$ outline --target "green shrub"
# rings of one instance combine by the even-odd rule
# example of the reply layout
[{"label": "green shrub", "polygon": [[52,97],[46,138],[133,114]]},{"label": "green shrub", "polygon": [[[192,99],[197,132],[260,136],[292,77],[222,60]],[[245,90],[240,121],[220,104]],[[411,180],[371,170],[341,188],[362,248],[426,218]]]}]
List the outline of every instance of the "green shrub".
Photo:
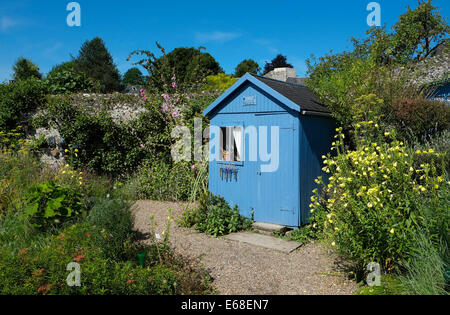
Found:
[{"label": "green shrub", "polygon": [[416,98],[414,99],[397,99],[393,101],[393,113],[398,126],[397,130],[402,130],[406,135],[409,131],[415,137],[421,140],[442,131],[447,130],[450,126],[450,108],[443,102],[427,100],[425,99]]},{"label": "green shrub", "polygon": [[76,72],[76,71],[60,69],[61,70],[52,71],[49,75],[45,80],[45,82],[47,85],[48,92],[51,94],[68,94],[82,92],[89,92],[94,91],[94,84],[82,73]]},{"label": "green shrub", "polygon": [[104,257],[115,260],[123,260],[124,258],[126,248],[132,244],[134,235],[133,230],[134,222],[134,218],[129,205],[122,201],[110,200],[101,200],[91,210],[88,216],[87,220],[102,231],[96,239],[96,243],[101,249]]},{"label": "green shrub", "polygon": [[0,131],[8,131],[15,128],[24,119],[26,114],[34,110],[39,106],[45,103],[45,95],[47,91],[44,83],[37,79],[27,79],[29,80],[19,81],[13,84],[0,84]]},{"label": "green shrub", "polygon": [[216,237],[244,230],[251,229],[253,218],[249,219],[241,216],[238,207],[231,208],[224,198],[219,196],[215,196],[211,194],[203,194],[199,200],[199,206],[192,210],[186,210],[181,219],[180,224],[185,227],[193,227],[200,232],[215,236]]},{"label": "green shrub", "polygon": [[67,220],[81,215],[84,210],[82,202],[82,197],[79,192],[68,185],[60,185],[52,181],[46,181],[31,188],[29,192],[25,195],[26,203],[25,213],[37,227],[44,228],[55,225],[59,225],[63,223]]},{"label": "green shrub", "polygon": [[232,86],[237,80],[238,79],[230,75],[227,75],[223,73],[219,73],[219,74],[206,77],[206,83],[204,87],[205,90],[215,92],[213,91],[218,91],[223,92]]},{"label": "green shrub", "polygon": [[[361,270],[370,262],[378,262],[390,271],[398,267],[403,260],[408,260],[416,243],[415,236],[419,228],[429,228],[430,237],[440,237],[428,225],[421,207],[426,199],[433,205],[442,204],[439,195],[448,196],[450,184],[445,179],[446,174],[437,174],[434,164],[423,164],[417,168],[414,167],[414,153],[392,134],[384,133],[375,121],[364,121],[354,125],[355,131],[356,147],[355,151],[346,151],[344,147],[344,136],[340,128],[337,142],[332,144],[337,153],[336,157],[324,157],[324,171],[330,174],[328,185],[321,177],[316,181],[324,187],[325,194],[320,195],[318,189],[314,191],[311,207],[314,215],[313,222],[323,229],[326,235],[331,238],[341,253],[357,261]],[[429,216],[435,220],[444,219],[441,214],[446,211],[441,208],[431,207]],[[425,154],[435,155],[434,151],[429,151]],[[370,101],[372,95],[362,102]]]}]

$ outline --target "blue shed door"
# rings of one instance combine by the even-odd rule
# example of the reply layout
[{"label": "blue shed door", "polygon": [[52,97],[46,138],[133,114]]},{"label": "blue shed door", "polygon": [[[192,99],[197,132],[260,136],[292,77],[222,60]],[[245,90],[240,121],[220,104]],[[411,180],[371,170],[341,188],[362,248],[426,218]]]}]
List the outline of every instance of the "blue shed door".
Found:
[{"label": "blue shed door", "polygon": [[272,142],[272,137],[271,126],[279,127],[279,162],[278,169],[273,172],[262,172],[262,166],[270,164],[259,159],[256,169],[256,196],[255,221],[271,223],[289,226],[299,226],[299,218],[298,199],[299,191],[296,184],[295,178],[297,169],[294,164],[294,151],[296,147],[294,144],[294,136],[295,128],[294,119],[291,115],[287,114],[261,115],[256,116],[259,126],[267,126],[267,137],[268,139],[267,152],[271,152]]}]

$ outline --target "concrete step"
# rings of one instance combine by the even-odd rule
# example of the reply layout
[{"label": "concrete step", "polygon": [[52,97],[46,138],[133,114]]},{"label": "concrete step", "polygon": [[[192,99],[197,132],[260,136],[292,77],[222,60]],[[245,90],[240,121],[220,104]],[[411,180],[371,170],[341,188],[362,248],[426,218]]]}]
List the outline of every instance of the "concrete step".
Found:
[{"label": "concrete step", "polygon": [[272,235],[275,233],[277,233],[281,235],[283,235],[290,229],[285,226],[275,224],[259,222],[255,222],[252,227],[257,231],[264,234],[268,235]]},{"label": "concrete step", "polygon": [[289,254],[301,246],[303,244],[296,242],[292,241],[288,241],[278,238],[271,236],[256,233],[248,232],[240,232],[224,236],[225,239],[246,243],[254,246],[266,248],[282,252]]}]

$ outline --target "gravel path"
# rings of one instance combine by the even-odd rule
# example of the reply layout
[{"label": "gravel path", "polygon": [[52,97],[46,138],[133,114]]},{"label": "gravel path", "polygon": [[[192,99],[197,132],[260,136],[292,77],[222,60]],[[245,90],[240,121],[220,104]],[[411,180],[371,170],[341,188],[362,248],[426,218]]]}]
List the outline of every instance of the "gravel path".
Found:
[{"label": "gravel path", "polygon": [[[348,279],[336,266],[336,257],[327,251],[319,244],[308,244],[289,254],[220,238],[218,239],[199,233],[192,229],[180,228],[174,222],[171,226],[170,241],[177,252],[186,255],[199,257],[214,279],[213,284],[220,295],[294,295],[317,294],[321,295],[352,294],[356,288],[356,284]],[[135,204],[134,210],[136,217],[136,229],[144,233],[150,232],[150,217],[154,216],[155,221],[158,225],[155,232],[160,234],[166,227],[169,210],[172,210],[172,216],[176,218],[180,217],[183,211],[182,204],[150,201],[140,201]]]}]

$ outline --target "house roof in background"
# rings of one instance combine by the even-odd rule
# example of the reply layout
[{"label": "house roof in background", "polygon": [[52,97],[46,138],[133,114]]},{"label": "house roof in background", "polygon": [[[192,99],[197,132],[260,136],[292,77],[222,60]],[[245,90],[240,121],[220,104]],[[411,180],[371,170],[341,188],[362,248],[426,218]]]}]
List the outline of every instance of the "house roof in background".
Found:
[{"label": "house roof in background", "polygon": [[309,112],[314,112],[327,115],[331,113],[312,91],[305,86],[271,79],[248,73],[242,77],[231,87],[224,93],[203,112],[205,116],[209,114],[236,90],[246,82],[251,82],[276,99],[288,107],[296,111],[300,112],[304,111]]}]

